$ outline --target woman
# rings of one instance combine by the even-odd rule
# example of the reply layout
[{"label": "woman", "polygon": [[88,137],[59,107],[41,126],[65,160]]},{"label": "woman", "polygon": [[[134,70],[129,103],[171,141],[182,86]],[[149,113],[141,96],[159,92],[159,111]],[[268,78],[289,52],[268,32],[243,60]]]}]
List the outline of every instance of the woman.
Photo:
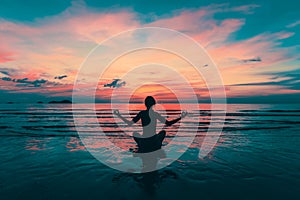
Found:
[{"label": "woman", "polygon": [[149,152],[157,150],[161,148],[163,140],[164,140],[166,133],[164,130],[160,131],[157,135],[156,132],[157,120],[159,120],[162,124],[163,122],[166,126],[170,126],[177,122],[183,118],[186,117],[187,113],[186,111],[183,111],[180,117],[176,119],[169,121],[157,112],[153,110],[153,106],[156,104],[156,100],[151,96],[147,96],[144,102],[147,110],[143,110],[138,113],[132,120],[128,120],[122,116],[119,112],[119,110],[115,110],[114,113],[116,115],[121,119],[127,124],[130,126],[137,122],[141,119],[143,129],[143,133],[141,136],[139,133],[135,132],[133,134],[134,139],[136,142],[138,146],[139,150],[139,152]]}]

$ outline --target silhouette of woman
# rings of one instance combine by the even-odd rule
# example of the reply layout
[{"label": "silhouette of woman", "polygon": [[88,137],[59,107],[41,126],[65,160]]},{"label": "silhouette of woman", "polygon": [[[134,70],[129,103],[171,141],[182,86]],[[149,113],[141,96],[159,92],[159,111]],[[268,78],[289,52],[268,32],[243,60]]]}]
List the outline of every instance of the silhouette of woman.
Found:
[{"label": "silhouette of woman", "polygon": [[156,100],[151,96],[147,96],[144,102],[147,109],[145,110],[140,111],[132,120],[128,120],[121,115],[119,111],[120,110],[114,110],[114,114],[118,116],[121,119],[127,124],[130,126],[137,122],[141,119],[143,129],[143,133],[142,135],[137,132],[133,132],[133,137],[136,142],[138,146],[138,151],[141,152],[149,152],[157,150],[161,148],[162,144],[163,141],[167,133],[163,130],[156,134],[157,119],[158,120],[167,126],[170,126],[177,122],[183,118],[186,117],[187,113],[188,112],[184,111],[182,112],[180,117],[176,119],[170,121],[165,118],[153,109],[153,107],[156,103]]}]

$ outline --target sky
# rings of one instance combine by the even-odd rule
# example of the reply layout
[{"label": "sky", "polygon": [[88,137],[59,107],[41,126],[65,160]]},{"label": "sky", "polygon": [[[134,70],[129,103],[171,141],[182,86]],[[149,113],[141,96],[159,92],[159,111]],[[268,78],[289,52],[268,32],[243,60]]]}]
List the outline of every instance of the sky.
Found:
[{"label": "sky", "polygon": [[[136,28],[147,27],[159,27],[171,29],[184,33],[203,46],[220,71],[227,97],[229,103],[298,103],[300,96],[300,21],[299,17],[300,9],[300,3],[292,0],[280,1],[276,0],[236,1],[221,0],[211,1],[207,0],[189,1],[179,0],[175,1],[141,0],[129,1],[59,0],[43,1],[1,0],[0,12],[0,103],[12,102],[21,103],[32,103],[40,101],[71,99],[75,79],[80,67],[92,49],[107,38],[124,31]],[[189,96],[180,83],[174,77],[162,72],[158,73],[155,66],[148,64],[153,62],[172,66],[185,76],[192,86],[200,102],[206,102],[211,96],[202,77],[195,74],[192,68],[178,57],[167,53],[149,50],[141,52],[135,52],[118,60],[111,67],[99,80],[99,84],[96,96],[97,102],[107,102],[114,93],[121,102],[125,94],[133,90],[131,98],[138,101],[147,95],[152,95],[164,102],[171,102],[176,98],[170,89],[162,85],[166,84],[180,93],[188,101]],[[115,78],[120,78],[127,83],[117,88],[103,87]],[[82,81],[82,91],[88,86],[88,81],[94,75],[90,72]],[[133,67],[146,63],[144,69],[133,71],[131,75],[125,73]],[[158,83],[146,83],[151,73]],[[141,44],[147,42],[143,39],[132,36],[135,42]],[[145,80],[145,85],[141,86],[135,85],[138,81]],[[99,54],[99,61],[106,59]],[[125,40],[121,45],[128,45]],[[88,94],[83,92],[83,96]]]}]

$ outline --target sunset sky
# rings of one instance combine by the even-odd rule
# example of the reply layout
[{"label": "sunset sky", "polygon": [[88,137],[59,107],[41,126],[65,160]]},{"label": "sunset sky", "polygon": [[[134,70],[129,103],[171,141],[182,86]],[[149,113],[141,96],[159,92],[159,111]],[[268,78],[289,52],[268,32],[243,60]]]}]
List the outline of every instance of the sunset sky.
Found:
[{"label": "sunset sky", "polygon": [[[30,102],[54,100],[71,99],[74,80],[81,64],[89,53],[97,44],[111,36],[130,29],[144,27],[161,27],[177,30],[191,37],[204,47],[218,67],[222,76],[228,100],[233,103],[297,103],[300,98],[300,17],[300,4],[293,0],[281,1],[277,0],[235,1],[218,0],[214,1],[204,0],[193,1],[179,0],[175,1],[141,0],[130,1],[62,0],[51,0],[45,1],[31,0],[27,1],[17,0],[1,0],[0,12],[0,103],[13,102]],[[123,77],[125,71],[136,65],[151,62],[173,65],[190,81],[201,102],[210,98],[201,77],[194,76],[193,71],[185,67],[185,63],[171,55],[160,52],[148,51],[145,53],[137,52],[125,58],[121,58],[110,71],[106,71],[105,76],[99,80],[99,90],[97,94],[97,100],[106,101],[114,91],[110,88],[104,88],[102,84],[109,83],[112,79]],[[133,97],[138,99],[145,95],[152,94],[162,100],[171,101],[174,97],[170,90],[158,84],[149,84],[137,89]],[[120,93],[125,93],[134,87],[134,78],[125,79],[127,84],[116,89]],[[170,79],[169,84],[180,89],[180,83]],[[159,74],[160,84],[167,80],[167,76]],[[147,76],[148,70],[135,72]]]}]

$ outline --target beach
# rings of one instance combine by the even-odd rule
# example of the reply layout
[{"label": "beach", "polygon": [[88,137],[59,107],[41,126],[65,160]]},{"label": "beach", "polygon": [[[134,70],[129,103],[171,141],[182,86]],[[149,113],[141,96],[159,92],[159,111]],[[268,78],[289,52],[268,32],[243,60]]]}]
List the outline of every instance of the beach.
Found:
[{"label": "beach", "polygon": [[[300,183],[300,126],[300,104],[294,104],[269,104],[228,104],[226,118],[222,133],[215,148],[202,160],[198,156],[203,139],[210,122],[210,114],[209,105],[203,105],[203,110],[191,111],[200,114],[183,119],[181,124],[187,127],[186,134],[192,128],[197,128],[198,132],[193,142],[184,154],[176,161],[164,168],[154,172],[142,174],[135,174],[122,172],[112,169],[95,159],[85,147],[81,141],[74,126],[73,113],[81,116],[87,123],[86,130],[90,137],[97,137],[97,126],[88,125],[89,112],[83,109],[72,110],[72,104],[0,104],[0,153],[1,157],[0,170],[0,196],[2,200],[7,199],[194,199],[298,199]],[[125,151],[136,146],[130,134],[136,129],[141,127],[127,127],[114,122],[107,104],[97,104],[96,109],[100,125],[105,131],[110,140]],[[165,105],[167,116],[172,118],[181,114],[177,105]],[[167,134],[165,145],[174,138],[178,126],[166,128]],[[144,105],[137,104],[130,107],[130,112],[133,117]]]}]

